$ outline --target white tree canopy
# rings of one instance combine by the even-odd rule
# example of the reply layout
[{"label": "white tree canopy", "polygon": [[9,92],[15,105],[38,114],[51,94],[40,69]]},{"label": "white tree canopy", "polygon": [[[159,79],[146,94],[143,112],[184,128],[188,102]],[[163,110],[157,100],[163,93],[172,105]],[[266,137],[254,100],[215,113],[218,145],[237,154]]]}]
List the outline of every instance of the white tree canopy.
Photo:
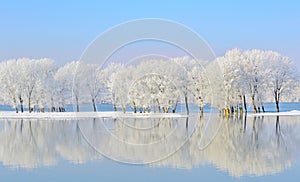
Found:
[{"label": "white tree canopy", "polygon": [[[78,61],[73,61],[57,68],[54,61],[47,58],[39,59],[19,58],[0,62],[1,103],[11,105],[18,112],[25,109],[44,112],[47,107],[49,111],[65,111],[66,105],[71,103],[75,106],[74,110],[79,111],[79,106],[83,103],[92,103],[93,110],[97,112],[97,104],[104,102],[112,104],[115,111],[119,108],[124,112],[131,106],[133,112],[175,112],[177,107],[178,103],[185,103],[186,112],[189,113],[189,104],[196,104],[202,113],[206,103],[228,112],[247,111],[247,107],[251,106],[255,112],[264,111],[264,102],[271,100],[276,103],[276,110],[279,111],[279,103],[282,99],[295,101],[296,91],[299,86],[299,82],[296,77],[296,72],[293,68],[293,62],[288,58],[276,52],[255,49],[249,50],[232,49],[227,51],[225,55],[217,58],[213,61],[197,61],[188,57],[182,57],[157,59],[143,59],[139,63],[124,65],[116,63],[112,63],[105,66],[94,64],[88,64]],[[111,99],[107,98],[109,94]]]}]

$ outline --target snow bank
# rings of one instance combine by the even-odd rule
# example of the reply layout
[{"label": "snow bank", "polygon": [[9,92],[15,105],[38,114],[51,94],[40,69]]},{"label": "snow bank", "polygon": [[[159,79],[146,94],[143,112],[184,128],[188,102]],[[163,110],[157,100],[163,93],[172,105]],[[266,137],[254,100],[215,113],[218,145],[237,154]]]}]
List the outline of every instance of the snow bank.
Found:
[{"label": "snow bank", "polygon": [[185,114],[173,113],[130,113],[110,112],[78,112],[80,113],[72,112],[64,112],[60,113],[56,112],[46,113],[25,113],[5,112],[0,112],[0,119],[70,119],[75,118],[97,118],[101,117],[110,118],[119,118],[117,117],[126,118],[176,118],[187,117],[187,115]]},{"label": "snow bank", "polygon": [[250,116],[300,116],[300,111],[298,110],[291,110],[293,111],[285,112],[281,112],[267,113],[269,112],[265,113],[258,113],[248,115]]}]

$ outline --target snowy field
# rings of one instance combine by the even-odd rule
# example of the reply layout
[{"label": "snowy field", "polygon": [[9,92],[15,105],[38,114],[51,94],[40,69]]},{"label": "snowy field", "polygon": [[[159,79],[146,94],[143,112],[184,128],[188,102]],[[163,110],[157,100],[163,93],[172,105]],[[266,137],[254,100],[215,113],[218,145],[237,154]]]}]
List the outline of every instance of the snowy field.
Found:
[{"label": "snowy field", "polygon": [[285,112],[275,112],[267,113],[269,112],[261,113],[257,113],[253,114],[255,113],[248,115],[251,116],[300,116],[300,111],[298,110],[291,110],[293,111]]},{"label": "snowy field", "polygon": [[[0,112],[0,119],[56,119],[89,118],[178,118],[185,117],[189,116],[184,113],[125,113],[125,114],[121,112],[78,112],[80,113],[72,112],[58,112],[36,113],[16,113],[12,111],[7,111],[3,112],[4,111]],[[281,112],[277,113],[275,112],[267,113],[269,112],[263,113],[257,113],[256,114],[252,113],[247,115],[251,117],[258,116],[300,116],[300,111],[296,110],[292,110],[294,111],[285,112]]]},{"label": "snowy field", "polygon": [[187,115],[183,113],[182,114],[178,113],[131,113],[113,112],[78,112],[80,113],[72,112],[63,112],[57,113],[59,112],[39,113],[18,113],[7,111],[9,112],[0,112],[0,119],[57,119],[88,118],[176,118],[187,117]]}]

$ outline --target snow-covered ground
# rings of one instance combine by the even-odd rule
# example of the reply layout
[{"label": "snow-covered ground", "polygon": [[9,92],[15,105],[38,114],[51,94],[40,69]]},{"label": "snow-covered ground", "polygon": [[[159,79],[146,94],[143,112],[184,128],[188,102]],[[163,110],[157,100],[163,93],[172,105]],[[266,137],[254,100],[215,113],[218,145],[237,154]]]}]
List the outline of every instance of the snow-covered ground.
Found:
[{"label": "snow-covered ground", "polygon": [[83,118],[89,118],[106,117],[115,118],[119,117],[126,118],[172,118],[187,117],[187,115],[186,114],[174,113],[130,113],[110,112],[77,112],[79,113],[73,112],[60,112],[32,113],[25,113],[5,112],[0,112],[0,119],[62,119]]},{"label": "snow-covered ground", "polygon": [[269,112],[261,113],[257,113],[253,114],[255,113],[248,115],[251,116],[300,116],[300,111],[298,110],[291,110],[293,111],[285,112],[277,112],[267,113]]}]

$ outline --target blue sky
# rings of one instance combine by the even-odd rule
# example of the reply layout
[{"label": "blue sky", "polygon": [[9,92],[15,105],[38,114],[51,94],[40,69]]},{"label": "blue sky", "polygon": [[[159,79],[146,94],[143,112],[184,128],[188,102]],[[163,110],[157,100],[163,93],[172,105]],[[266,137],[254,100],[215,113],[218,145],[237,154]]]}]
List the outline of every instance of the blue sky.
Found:
[{"label": "blue sky", "polygon": [[79,59],[81,54],[91,41],[98,35],[111,27],[120,23],[134,19],[149,18],[158,18],[169,19],[183,24],[195,31],[209,43],[217,55],[222,55],[228,49],[235,48],[250,49],[255,48],[273,50],[277,51],[291,58],[300,66],[300,1],[273,1],[269,0],[263,1],[177,1],[172,0],[132,1],[59,1],[55,0],[49,1],[13,1],[1,2],[0,9],[0,60],[4,60],[9,58],[26,57],[38,58],[39,57],[50,57],[62,64],[68,61]]}]

